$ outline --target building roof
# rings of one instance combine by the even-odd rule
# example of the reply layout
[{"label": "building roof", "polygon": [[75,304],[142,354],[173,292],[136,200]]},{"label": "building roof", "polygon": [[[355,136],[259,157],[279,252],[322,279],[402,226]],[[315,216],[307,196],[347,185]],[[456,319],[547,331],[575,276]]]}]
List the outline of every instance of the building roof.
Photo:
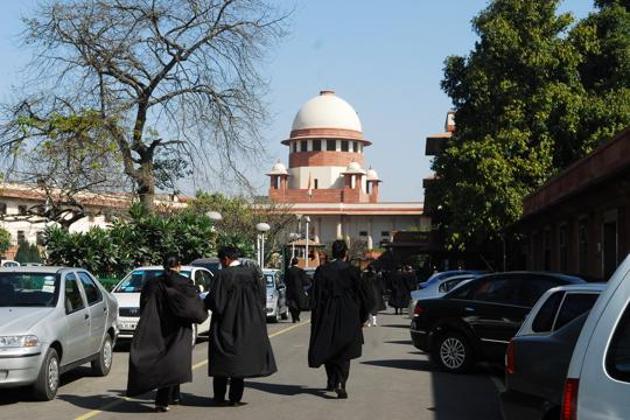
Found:
[{"label": "building roof", "polygon": [[322,90],[319,95],[311,99],[304,104],[295,116],[292,127],[292,131],[317,128],[330,128],[356,131],[362,133],[362,126],[357,113],[351,105],[340,97],[336,96],[334,91],[328,90]]},{"label": "building roof", "polygon": [[364,175],[366,172],[361,167],[359,163],[355,161],[352,161],[347,167],[343,174],[357,174]]},{"label": "building roof", "polygon": [[266,174],[270,176],[275,175],[288,175],[288,173],[287,169],[285,165],[279,161],[273,165],[271,171]]},{"label": "building roof", "polygon": [[423,216],[423,203],[419,202],[381,202],[378,203],[295,203],[288,209],[284,208],[282,211],[288,212],[293,214],[308,215],[355,215],[378,216]]},{"label": "building roof", "polygon": [[552,178],[537,190],[525,198],[523,204],[525,217],[548,208],[591,187],[595,186],[630,169],[630,126],[608,142],[599,147],[587,156],[568,167],[556,176]]},{"label": "building roof", "polygon": [[380,182],[379,176],[376,170],[369,168],[366,174],[367,176],[367,180],[370,181],[378,181]]}]

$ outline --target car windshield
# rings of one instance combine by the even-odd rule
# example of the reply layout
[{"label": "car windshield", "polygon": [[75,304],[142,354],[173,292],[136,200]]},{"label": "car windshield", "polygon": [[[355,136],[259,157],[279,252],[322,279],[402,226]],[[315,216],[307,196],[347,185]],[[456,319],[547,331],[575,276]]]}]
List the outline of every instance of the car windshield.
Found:
[{"label": "car windshield", "polygon": [[59,282],[59,276],[55,274],[45,273],[0,273],[0,307],[54,307],[57,301]]},{"label": "car windshield", "polygon": [[[148,280],[153,279],[162,275],[164,271],[159,269],[143,270],[139,269],[133,271],[125,277],[115,289],[113,293],[140,293],[144,284]],[[183,270],[179,273],[186,277],[190,278],[191,272]]]},{"label": "car windshield", "polygon": [[271,288],[275,287],[275,275],[271,273],[265,273],[264,275],[266,283],[267,288]]}]

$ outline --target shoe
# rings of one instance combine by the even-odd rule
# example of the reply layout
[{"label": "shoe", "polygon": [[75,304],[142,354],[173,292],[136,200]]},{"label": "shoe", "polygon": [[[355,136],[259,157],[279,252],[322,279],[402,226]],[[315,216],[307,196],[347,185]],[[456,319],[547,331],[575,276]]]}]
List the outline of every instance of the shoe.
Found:
[{"label": "shoe", "polygon": [[233,407],[240,407],[245,405],[247,404],[239,401],[230,401],[228,404],[228,406]]},{"label": "shoe", "polygon": [[170,411],[170,408],[167,406],[156,406],[155,408],[155,412],[160,413],[164,413]]},{"label": "shoe", "polygon": [[213,398],[212,400],[212,404],[215,406],[219,406],[219,407],[223,406],[227,406],[227,402],[224,398],[222,399]]},{"label": "shoe", "polygon": [[335,391],[337,394],[338,399],[347,399],[348,397],[347,391],[343,388],[340,387],[335,390]]},{"label": "shoe", "polygon": [[181,405],[181,399],[179,398],[175,399],[171,402],[171,405]]}]

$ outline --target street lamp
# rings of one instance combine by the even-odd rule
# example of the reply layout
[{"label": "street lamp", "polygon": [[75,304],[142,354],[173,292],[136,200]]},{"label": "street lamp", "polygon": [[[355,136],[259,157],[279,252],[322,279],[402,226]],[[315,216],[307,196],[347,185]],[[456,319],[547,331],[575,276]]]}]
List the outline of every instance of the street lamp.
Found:
[{"label": "street lamp", "polygon": [[299,239],[301,234],[293,232],[289,234],[289,239],[291,240],[292,248],[291,255],[291,259],[292,261],[294,257],[295,259],[295,241]]},{"label": "street lamp", "polygon": [[264,249],[265,233],[270,230],[270,225],[266,223],[258,223],[256,226],[256,230],[259,232],[257,236],[258,258],[258,262],[261,269],[265,268],[264,267]]},{"label": "street lamp", "polygon": [[305,267],[308,268],[309,266],[309,235],[310,237],[309,230],[309,225],[310,221],[311,221],[309,216],[304,216],[306,231],[305,240],[306,238],[305,247],[305,256],[306,258],[305,263]]},{"label": "street lamp", "polygon": [[222,214],[216,211],[208,211],[207,213],[206,211],[206,216],[211,220],[215,222],[218,222],[223,220]]}]

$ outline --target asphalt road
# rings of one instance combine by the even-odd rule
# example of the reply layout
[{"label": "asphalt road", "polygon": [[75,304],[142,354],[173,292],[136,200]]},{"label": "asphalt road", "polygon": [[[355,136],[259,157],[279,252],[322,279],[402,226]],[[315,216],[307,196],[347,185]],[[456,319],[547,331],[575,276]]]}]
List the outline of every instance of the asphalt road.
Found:
[{"label": "asphalt road", "polygon": [[[159,416],[174,418],[250,419],[275,420],[291,419],[312,420],[326,418],[336,419],[441,420],[481,419],[486,420],[501,419],[498,402],[499,377],[483,368],[470,375],[454,375],[436,371],[424,355],[411,346],[408,329],[409,319],[389,314],[380,314],[379,318],[380,326],[365,329],[366,345],[361,359],[353,361],[348,386],[349,400],[336,400],[333,393],[325,393],[325,371],[310,369],[306,365],[309,331],[307,316],[301,324],[283,322],[268,325],[279,371],[271,377],[247,380],[244,401],[247,405],[240,407],[212,407],[210,400],[210,380],[207,376],[207,342],[201,341],[194,350],[194,383],[182,385],[183,405],[172,408],[171,412]],[[63,376],[57,400],[45,403],[29,401],[28,390],[1,390],[0,395],[0,419],[84,419],[154,418],[152,393],[137,399],[128,399],[123,396],[126,383],[128,353],[125,347],[116,350],[113,368],[109,376],[104,378],[90,377],[89,367],[78,369]]]}]

